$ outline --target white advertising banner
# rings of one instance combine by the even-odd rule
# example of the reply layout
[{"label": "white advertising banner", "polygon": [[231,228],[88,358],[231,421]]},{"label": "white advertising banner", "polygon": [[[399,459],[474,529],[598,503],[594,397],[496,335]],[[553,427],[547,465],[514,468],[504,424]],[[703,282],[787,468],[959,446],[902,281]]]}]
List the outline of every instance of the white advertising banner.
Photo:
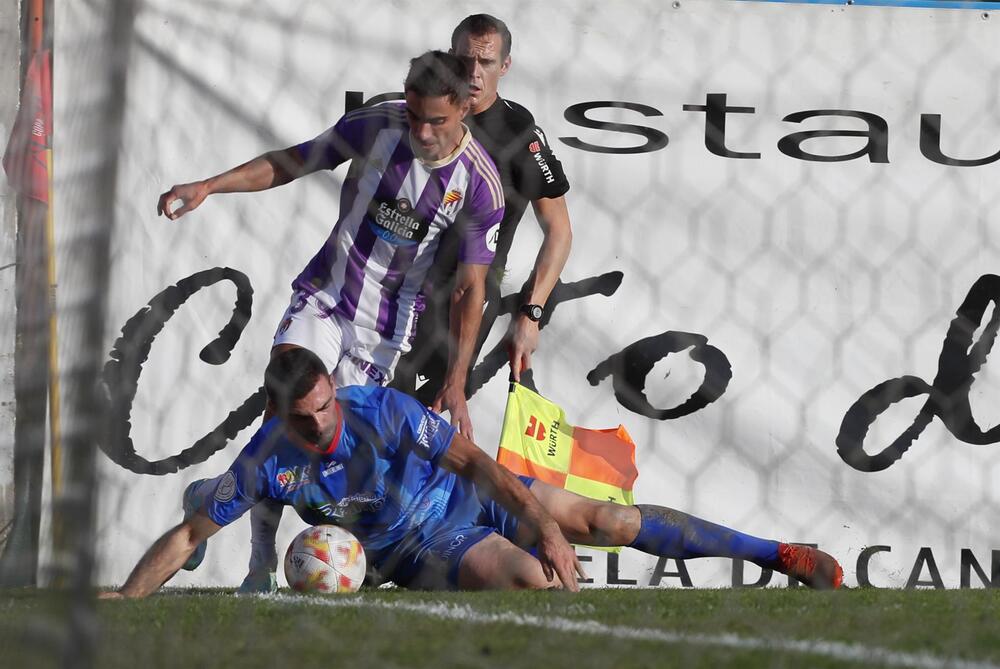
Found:
[{"label": "white advertising banner", "polygon": [[[485,10],[507,21],[513,34],[513,64],[499,92],[531,109],[567,173],[574,243],[534,359],[534,385],[577,425],[599,429],[624,424],[637,444],[636,501],[669,506],[758,535],[819,545],[842,561],[848,585],[952,587],[1000,585],[1000,552],[995,519],[1000,511],[1000,381],[990,355],[1000,318],[1000,161],[1000,116],[997,112],[999,18],[983,11],[683,0],[528,1],[490,5],[465,1],[256,3],[148,0],[140,5],[128,72],[108,307],[106,380],[114,403],[115,430],[102,449],[98,542],[101,584],[121,583],[144,550],[181,516],[180,493],[191,480],[223,473],[260,422],[250,398],[260,385],[274,331],[290,297],[290,281],[321,246],[336,219],[344,167],[262,193],[212,196],[196,211],[173,223],[155,215],[157,196],[172,185],[210,176],[262,153],[312,138],[363,101],[400,90],[410,57],[447,46],[453,26],[466,15]],[[594,584],[657,586],[787,585],[785,578],[722,559],[664,561],[627,549],[619,556],[581,550]],[[479,358],[470,405],[478,444],[495,454],[506,400],[507,372],[492,355],[510,318],[500,315]],[[177,585],[238,585],[246,571],[250,527],[245,517],[212,539],[204,566],[171,581]],[[542,239],[529,211],[517,232],[502,293],[519,291]],[[87,81],[57,78],[55,99],[86,97]],[[279,552],[303,524],[288,510],[279,537]],[[60,228],[73,223],[56,202]]]}]

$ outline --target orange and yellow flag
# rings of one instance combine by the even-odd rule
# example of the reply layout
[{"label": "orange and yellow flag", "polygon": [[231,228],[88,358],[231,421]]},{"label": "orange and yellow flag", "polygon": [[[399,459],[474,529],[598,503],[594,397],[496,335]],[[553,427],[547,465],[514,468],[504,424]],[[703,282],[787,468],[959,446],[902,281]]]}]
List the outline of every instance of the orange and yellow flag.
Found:
[{"label": "orange and yellow flag", "polygon": [[624,427],[600,430],[581,428],[569,424],[562,408],[527,388],[512,382],[506,408],[497,461],[515,474],[526,475],[586,497],[627,505],[633,504],[632,488],[638,474],[635,463],[635,445]]}]

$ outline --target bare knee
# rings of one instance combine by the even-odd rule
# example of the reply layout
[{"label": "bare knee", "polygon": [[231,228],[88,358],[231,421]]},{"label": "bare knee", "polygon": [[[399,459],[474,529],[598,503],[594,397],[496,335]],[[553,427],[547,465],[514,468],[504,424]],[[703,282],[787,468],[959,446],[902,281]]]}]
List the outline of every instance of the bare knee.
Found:
[{"label": "bare knee", "polygon": [[522,570],[513,576],[509,584],[509,589],[516,590],[538,590],[551,588],[554,584],[546,579],[539,563],[537,569]]},{"label": "bare knee", "polygon": [[630,544],[638,534],[641,518],[637,507],[602,502],[594,504],[588,515],[589,535],[593,541],[593,545],[612,546],[624,546]]},{"label": "bare knee", "polygon": [[469,549],[463,557],[459,567],[458,584],[459,588],[465,590],[513,590],[542,589],[552,585],[546,580],[539,561],[496,533],[487,537]]},{"label": "bare knee", "polygon": [[579,543],[603,546],[620,546],[630,544],[637,535],[641,519],[638,509],[634,507],[593,500],[536,480],[531,488],[532,492],[557,521],[566,537],[573,543]]}]

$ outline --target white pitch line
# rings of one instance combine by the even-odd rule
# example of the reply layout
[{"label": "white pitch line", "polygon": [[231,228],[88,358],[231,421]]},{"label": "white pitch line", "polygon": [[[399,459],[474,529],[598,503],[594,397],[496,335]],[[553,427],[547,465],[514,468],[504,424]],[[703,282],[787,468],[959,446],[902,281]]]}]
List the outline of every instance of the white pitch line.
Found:
[{"label": "white pitch line", "polygon": [[621,639],[720,647],[733,649],[775,651],[824,656],[837,660],[916,669],[1000,669],[1000,665],[952,658],[941,658],[925,653],[915,654],[856,644],[819,640],[772,639],[731,634],[697,634],[673,632],[656,629],[608,625],[592,620],[579,620],[555,617],[542,617],[511,613],[489,613],[476,610],[469,606],[440,603],[385,602],[368,600],[361,596],[347,597],[279,595],[262,595],[265,600],[297,605],[309,604],[339,608],[364,608],[403,611],[449,620],[480,624],[502,623],[561,632],[583,634]]}]

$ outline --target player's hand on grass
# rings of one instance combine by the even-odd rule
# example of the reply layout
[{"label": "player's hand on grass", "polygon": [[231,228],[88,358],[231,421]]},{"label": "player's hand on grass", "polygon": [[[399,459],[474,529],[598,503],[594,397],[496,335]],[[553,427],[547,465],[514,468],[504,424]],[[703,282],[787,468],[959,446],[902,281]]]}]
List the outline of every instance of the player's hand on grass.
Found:
[{"label": "player's hand on grass", "polygon": [[464,391],[464,384],[450,384],[446,383],[437,396],[431,406],[432,410],[438,413],[442,413],[446,410],[450,413],[451,425],[458,429],[460,434],[470,440],[474,440],[473,429]]},{"label": "player's hand on grass", "polygon": [[[160,196],[157,207],[157,215],[164,215],[170,220],[175,220],[199,206],[209,194],[206,182],[194,182],[194,183],[175,185],[169,190]],[[181,206],[174,210],[172,208],[177,199],[181,201]]]},{"label": "player's hand on grass", "polygon": [[565,589],[574,592],[579,591],[577,576],[585,579],[585,574],[573,548],[568,542],[555,521],[551,521],[540,527],[537,548],[539,560],[546,578],[552,582],[555,576]]},{"label": "player's hand on grass", "polygon": [[97,594],[97,598],[102,600],[125,599],[124,595],[118,591],[102,591]]},{"label": "player's hand on grass", "polygon": [[506,338],[506,342],[512,375],[516,382],[520,382],[520,372],[531,368],[531,356],[537,348],[539,339],[539,329],[537,323],[522,315],[516,317],[511,321],[511,325]]}]

